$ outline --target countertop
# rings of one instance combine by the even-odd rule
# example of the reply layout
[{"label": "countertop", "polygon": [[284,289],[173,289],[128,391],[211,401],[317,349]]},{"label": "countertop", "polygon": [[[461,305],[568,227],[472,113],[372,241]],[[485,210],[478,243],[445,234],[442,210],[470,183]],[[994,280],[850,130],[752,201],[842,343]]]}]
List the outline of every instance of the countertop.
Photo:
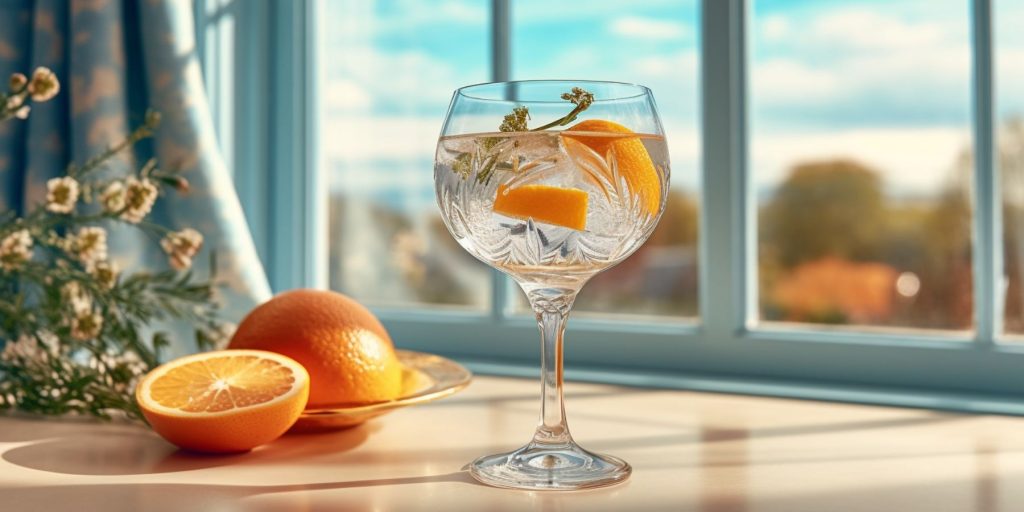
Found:
[{"label": "countertop", "polygon": [[635,469],[627,483],[603,489],[565,493],[502,490],[479,485],[460,468],[476,456],[517,447],[531,436],[538,407],[538,381],[478,376],[468,390],[436,403],[400,410],[353,429],[324,434],[287,435],[272,444],[238,456],[201,456],[178,451],[144,428],[135,426],[0,418],[0,510],[7,511],[347,511],[475,510],[612,511],[680,510],[741,512],[946,511],[1024,511],[1024,419],[753,397],[568,383],[566,408],[572,433],[583,447],[624,457]]}]

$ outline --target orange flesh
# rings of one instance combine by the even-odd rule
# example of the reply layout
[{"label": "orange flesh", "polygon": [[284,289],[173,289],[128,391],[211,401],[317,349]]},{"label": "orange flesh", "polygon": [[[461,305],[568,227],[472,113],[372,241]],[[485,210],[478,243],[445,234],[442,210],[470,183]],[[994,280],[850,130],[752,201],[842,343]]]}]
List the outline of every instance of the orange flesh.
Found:
[{"label": "orange flesh", "polygon": [[545,185],[525,185],[510,189],[505,185],[500,185],[494,203],[493,210],[504,215],[525,220],[531,218],[536,222],[558,225],[581,231],[585,230],[588,205],[588,194],[581,189],[556,187]]},{"label": "orange flesh", "polygon": [[290,369],[274,361],[253,356],[226,356],[186,364],[172,369],[152,383],[150,389],[150,398],[162,406],[188,412],[218,412],[265,403],[290,391],[295,383],[295,377]]}]

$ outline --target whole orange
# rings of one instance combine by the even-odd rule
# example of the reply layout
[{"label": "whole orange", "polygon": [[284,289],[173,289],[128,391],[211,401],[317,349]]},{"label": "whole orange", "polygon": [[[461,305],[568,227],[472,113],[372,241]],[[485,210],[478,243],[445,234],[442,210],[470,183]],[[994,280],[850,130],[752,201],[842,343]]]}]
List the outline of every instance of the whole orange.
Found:
[{"label": "whole orange", "polygon": [[306,289],[300,289],[282,293],[252,310],[241,322],[229,345],[230,349],[256,349],[280,353],[297,361],[306,368],[310,376],[310,390],[307,408],[317,408],[332,405],[355,405],[396,399],[400,394],[402,370],[390,338],[380,321],[366,308],[351,298],[336,292]]}]

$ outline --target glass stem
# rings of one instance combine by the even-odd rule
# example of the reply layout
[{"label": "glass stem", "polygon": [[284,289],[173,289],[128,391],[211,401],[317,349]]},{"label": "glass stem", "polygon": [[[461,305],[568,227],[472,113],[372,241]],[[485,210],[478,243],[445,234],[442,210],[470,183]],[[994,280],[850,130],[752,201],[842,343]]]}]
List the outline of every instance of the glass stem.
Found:
[{"label": "glass stem", "polygon": [[569,313],[577,291],[554,288],[542,288],[529,291],[528,295],[531,305],[535,312],[541,333],[542,359],[541,371],[542,383],[542,403],[540,417],[534,439],[534,444],[551,445],[564,445],[572,442],[566,420],[563,402],[563,355],[564,333]]}]

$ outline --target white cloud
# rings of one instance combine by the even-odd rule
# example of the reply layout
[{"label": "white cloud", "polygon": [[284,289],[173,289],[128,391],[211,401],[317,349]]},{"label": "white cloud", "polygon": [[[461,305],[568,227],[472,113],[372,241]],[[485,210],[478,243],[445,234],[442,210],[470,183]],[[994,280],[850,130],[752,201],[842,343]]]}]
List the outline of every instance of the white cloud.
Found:
[{"label": "white cloud", "polygon": [[889,191],[935,191],[950,178],[953,166],[962,150],[970,146],[970,135],[968,131],[949,128],[920,127],[914,128],[859,129],[842,131],[785,133],[773,132],[761,133],[756,131],[752,133],[750,159],[756,187],[775,186],[784,179],[793,165],[804,161],[841,158],[850,158],[880,171]]},{"label": "white cloud", "polygon": [[698,69],[699,58],[694,48],[666,55],[656,55],[643,57],[630,63],[633,70],[647,77],[661,77],[670,76],[675,79],[682,77],[695,77]]},{"label": "white cloud", "polygon": [[[789,37],[765,43],[778,46],[772,58],[754,61],[751,86],[756,101],[778,106],[795,107],[834,106],[841,102],[855,102],[867,108],[880,100],[888,104],[903,104],[918,111],[929,108],[944,112],[954,109],[965,109],[969,101],[971,66],[969,40],[959,24],[944,24],[927,21],[907,21],[896,16],[858,8],[846,8],[826,11],[810,21],[805,31],[791,31]],[[763,33],[782,30],[766,28],[769,24],[782,25],[793,22],[777,15],[762,26]]]},{"label": "white cloud", "polygon": [[996,57],[996,67],[995,71],[996,79],[997,107],[1002,111],[1015,111],[1019,113],[1024,113],[1024,69],[1024,46],[1016,47],[1002,47],[997,50]]},{"label": "white cloud", "polygon": [[752,91],[755,98],[771,103],[798,104],[805,104],[810,101],[826,101],[834,99],[843,85],[834,71],[826,69],[810,67],[797,60],[786,58],[778,58],[759,63],[754,67],[752,75]]},{"label": "white cloud", "polygon": [[943,45],[949,36],[957,36],[950,33],[950,27],[946,27],[934,22],[910,22],[869,9],[854,7],[831,10],[819,16],[813,21],[809,30],[812,37],[823,43],[853,49],[874,49],[890,51],[907,48],[922,48],[934,45]]},{"label": "white cloud", "polygon": [[[325,36],[329,38],[333,36],[369,31],[395,33],[404,33],[416,30],[428,25],[440,25],[449,26],[453,24],[484,26],[489,22],[488,4],[480,1],[472,0],[449,0],[425,2],[421,0],[389,0],[385,3],[390,7],[388,17],[377,16],[377,2],[365,0],[330,0],[324,2],[325,8],[323,19],[330,21],[331,25]],[[331,34],[336,30],[340,34]]]},{"label": "white cloud", "polygon": [[932,108],[944,110],[956,105],[965,106],[970,100],[970,82],[971,64],[969,48],[965,46],[929,48],[911,52],[889,52],[873,56],[858,54],[841,57],[815,65],[791,58],[780,58],[759,62],[754,65],[751,86],[755,98],[768,104],[804,107],[850,101],[866,102],[863,108],[871,108],[872,103],[886,98],[891,103],[903,100],[910,109]]},{"label": "white cloud", "polygon": [[655,40],[672,40],[681,39],[690,32],[684,24],[679,22],[640,17],[622,17],[611,22],[608,28],[609,32],[616,35],[629,38]]},{"label": "white cloud", "polygon": [[[488,9],[483,2],[445,1],[436,7],[436,11],[431,5],[431,10],[435,10],[441,19],[452,22],[458,22],[464,24],[480,24],[489,22],[489,16]],[[423,5],[423,2],[415,1],[415,5]]]},{"label": "white cloud", "polygon": [[689,190],[697,190],[701,181],[702,170],[701,166],[701,148],[702,140],[698,131],[695,126],[683,124],[669,120],[664,126],[666,138],[669,150],[671,167],[671,184],[673,188]]},{"label": "white cloud", "polygon": [[352,80],[339,79],[331,81],[324,85],[321,95],[322,107],[329,113],[337,111],[364,110],[372,108],[374,99],[370,92]]},{"label": "white cloud", "polygon": [[646,0],[642,2],[626,2],[622,0],[588,0],[584,3],[561,1],[515,1],[511,2],[518,22],[533,23],[548,23],[552,20],[565,19],[583,23],[623,16],[629,9],[638,5],[648,10],[656,9],[677,17],[698,18],[698,0]]},{"label": "white cloud", "polygon": [[387,52],[379,50],[369,45],[352,45],[326,67],[324,88],[329,91],[337,82],[349,82],[372,96],[373,100],[402,109],[414,109],[429,105],[441,114],[457,87],[480,80],[472,77],[473,69],[457,69],[449,63],[420,50]]},{"label": "white cloud", "polygon": [[443,117],[348,115],[326,118],[321,128],[321,137],[324,142],[321,146],[324,156],[328,161],[337,160],[349,162],[371,161],[379,159],[396,160],[411,160],[433,155],[443,122]]},{"label": "white cloud", "polygon": [[766,40],[774,42],[785,39],[790,32],[790,24],[788,20],[785,16],[777,15],[768,15],[760,23],[761,36]]}]

